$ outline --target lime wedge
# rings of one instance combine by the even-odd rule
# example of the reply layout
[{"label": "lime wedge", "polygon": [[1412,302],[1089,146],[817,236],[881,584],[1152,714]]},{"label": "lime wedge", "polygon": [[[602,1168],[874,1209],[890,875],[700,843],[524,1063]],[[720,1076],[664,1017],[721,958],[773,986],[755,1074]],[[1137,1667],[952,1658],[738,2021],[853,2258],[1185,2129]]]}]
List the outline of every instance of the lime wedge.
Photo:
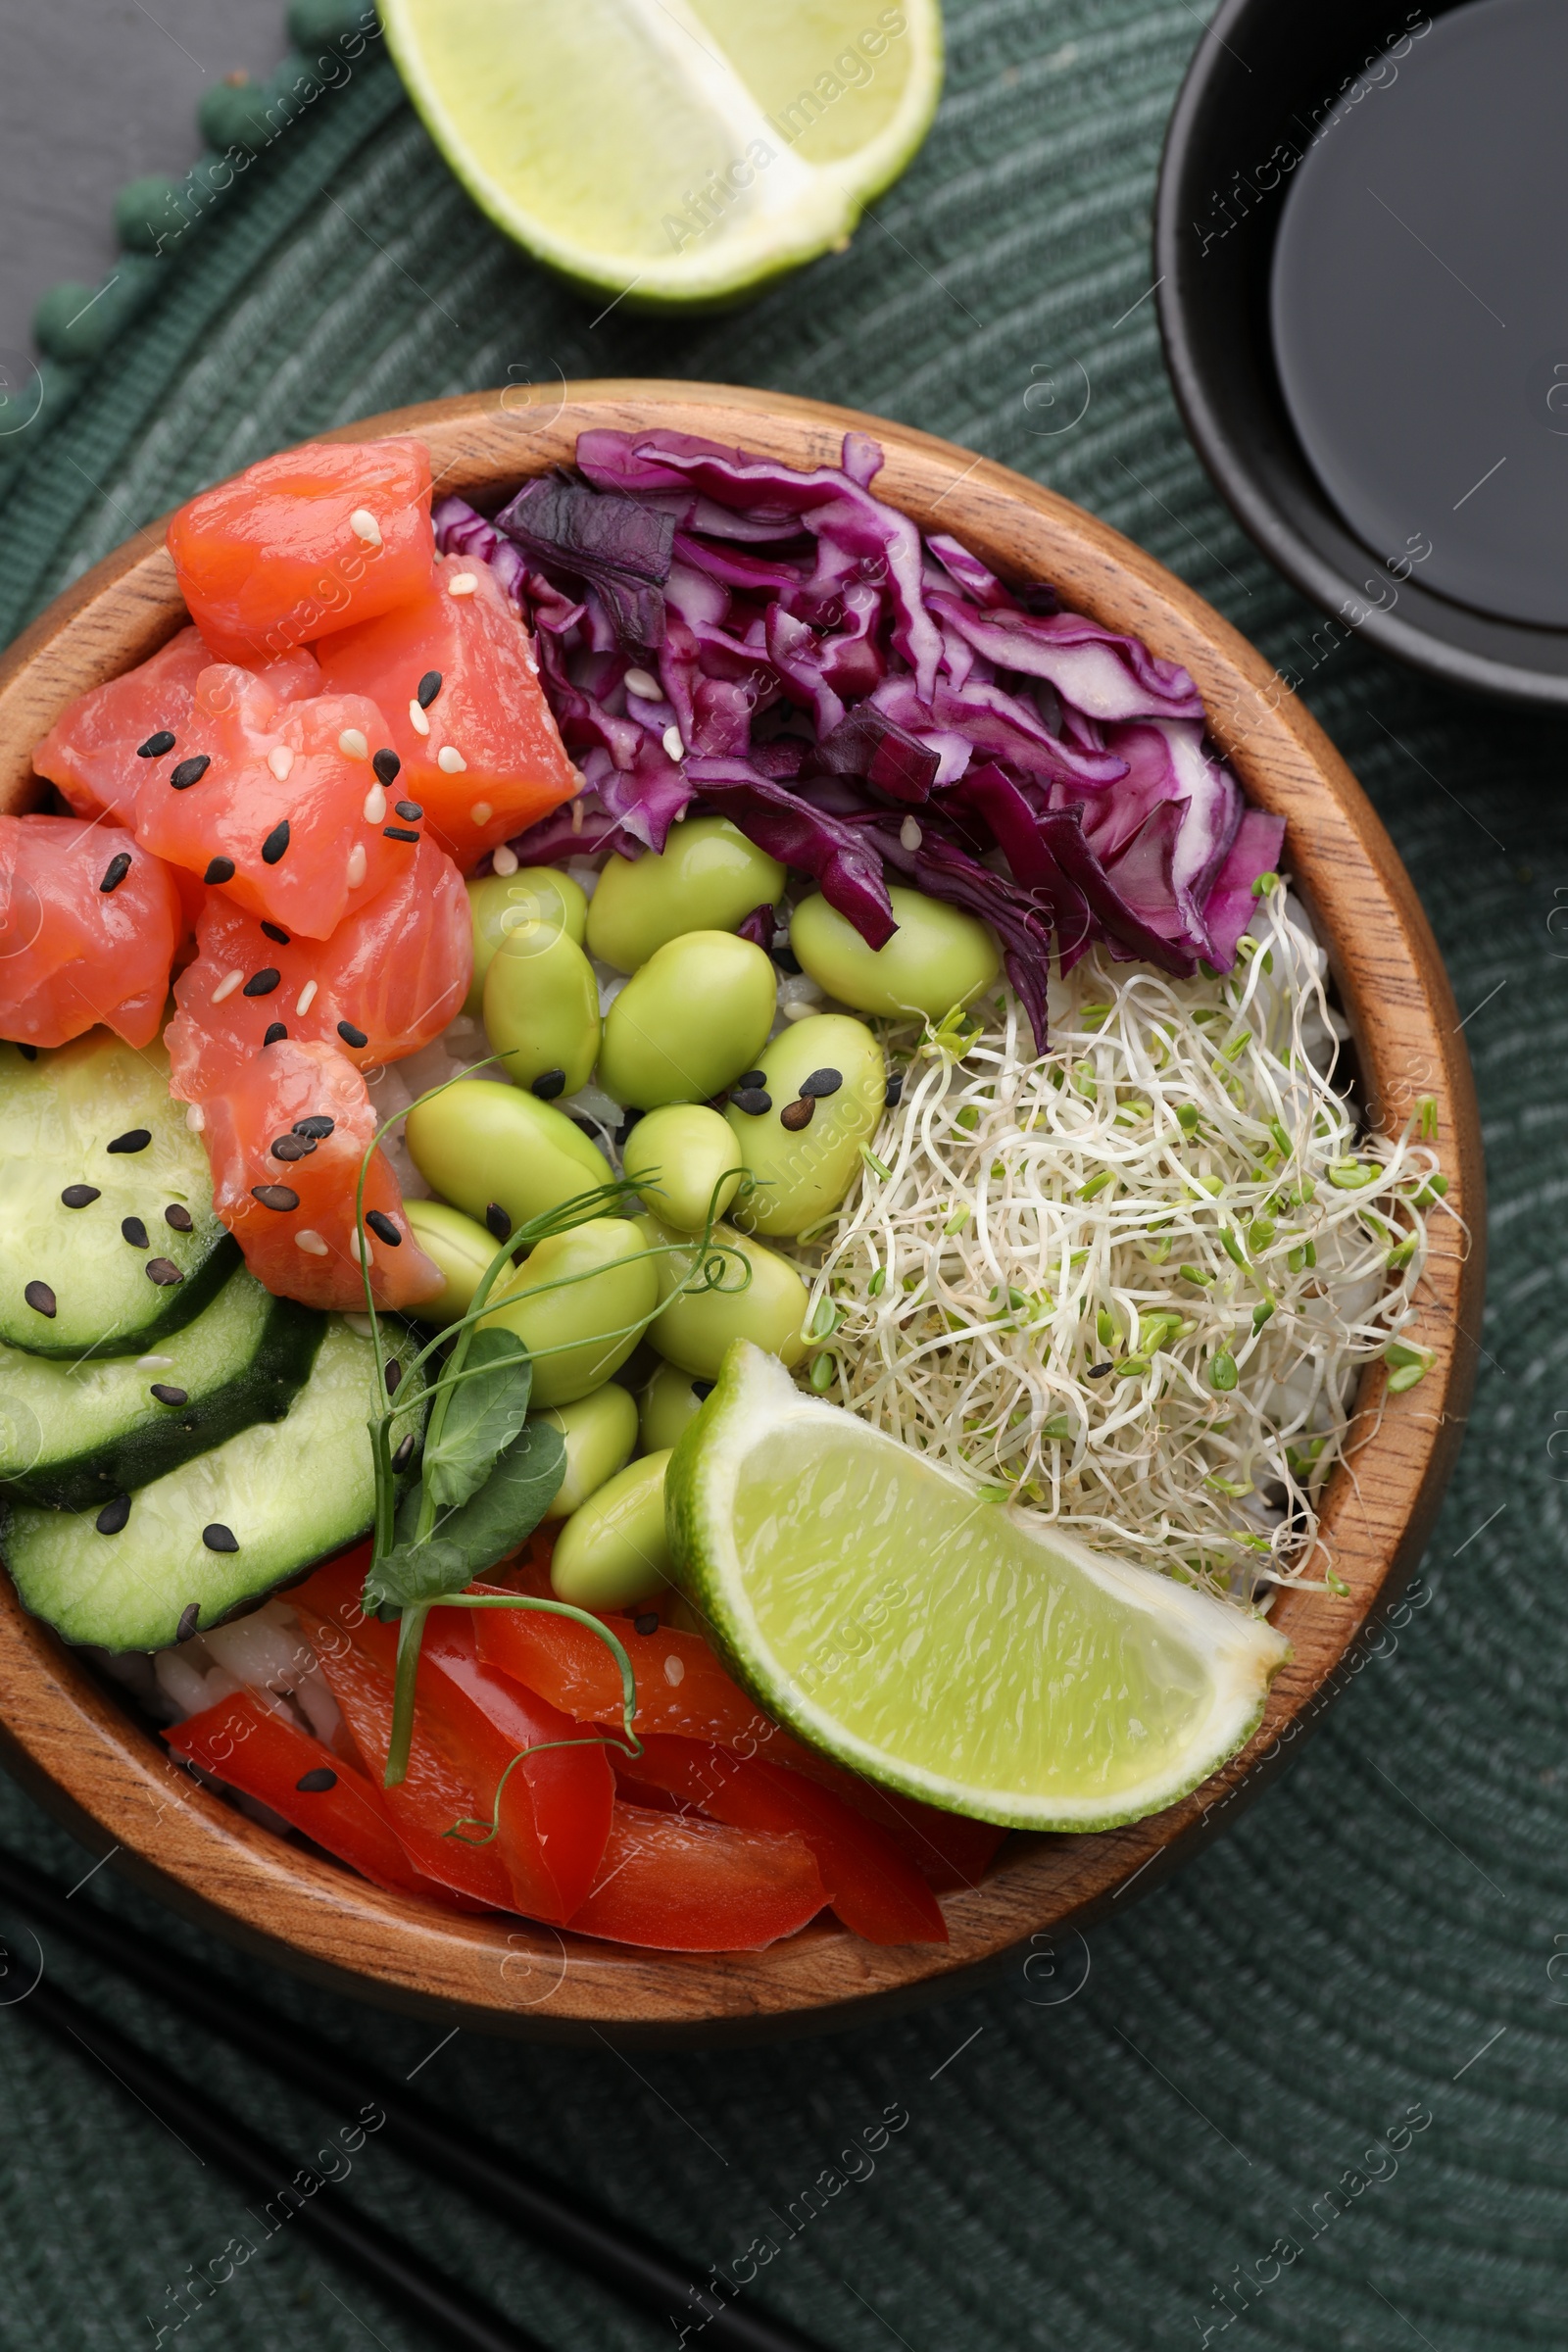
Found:
[{"label": "lime wedge", "polygon": [[937,0],[381,0],[385,33],[410,95],[454,172],[497,224],[556,270],[641,306],[670,307],[725,301],[847,240],[864,205],[899,174],[926,133],[940,93],[943,43]]},{"label": "lime wedge", "polygon": [[677,1445],[665,1477],[669,1536],[680,1581],[745,1685],[767,1712],[847,1767],[934,1805],[1020,1829],[1097,1831],[1147,1816],[1185,1795],[1238,1748],[1255,1727],[1288,1644],[1260,1617],[1031,1525],[844,1410],[802,1393],[775,1358],[737,1341],[711,1397]]}]

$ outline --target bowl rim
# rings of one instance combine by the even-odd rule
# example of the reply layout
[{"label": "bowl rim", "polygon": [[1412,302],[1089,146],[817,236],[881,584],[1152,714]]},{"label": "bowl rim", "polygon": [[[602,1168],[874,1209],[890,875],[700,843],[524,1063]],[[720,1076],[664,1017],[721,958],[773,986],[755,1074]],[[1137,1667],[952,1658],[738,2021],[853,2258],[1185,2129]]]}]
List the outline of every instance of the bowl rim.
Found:
[{"label": "bowl rim", "polygon": [[[1378,600],[1390,583],[1365,578],[1380,563],[1340,515],[1314,473],[1280,400],[1278,421],[1308,488],[1294,503],[1311,508],[1330,555],[1298,525],[1275,469],[1254,437],[1236,430],[1205,356],[1194,293],[1205,247],[1198,244],[1200,190],[1218,192],[1223,174],[1205,164],[1225,83],[1249,69],[1237,46],[1264,22],[1290,39],[1273,0],[1223,0],[1188,69],[1168,122],[1156,183],[1152,230],[1154,297],[1166,368],[1184,424],[1205,469],[1236,518],[1268,560],[1311,602],[1396,661],[1449,685],[1519,705],[1559,710],[1568,705],[1568,629],[1512,621],[1405,581],[1403,599],[1423,617],[1411,620]],[[1459,641],[1460,631],[1494,639],[1515,652],[1550,643],[1562,664],[1550,670]],[[1253,212],[1276,220],[1283,198],[1271,190]],[[1466,4],[1466,0],[1431,0],[1433,20]],[[1452,636],[1439,625],[1451,614]]]},{"label": "bowl rim", "polygon": [[[944,1995],[1015,1959],[1044,1978],[1055,1943],[1156,1881],[1213,1835],[1280,1763],[1365,1656],[1376,1619],[1397,1598],[1425,1544],[1464,1425],[1475,1369],[1484,1263],[1484,1188],[1479,1122],[1468,1055],[1440,954],[1413,888],[1379,818],[1326,736],[1256,651],[1155,559],[1054,492],[955,445],[859,412],[782,394],[702,383],[611,379],[466,395],[361,419],[322,438],[358,440],[413,431],[428,442],[439,486],[492,502],[571,454],[588,425],[667,426],[761,448],[796,466],[836,463],[845,431],[870,432],[887,456],[879,489],[923,526],[937,519],[1008,576],[1050,579],[1068,603],[1188,666],[1250,798],[1287,817],[1287,861],[1315,915],[1360,1059],[1365,1100],[1398,1125],[1424,1094],[1436,1098],[1449,1202],[1463,1223],[1436,1225],[1416,1328],[1434,1362],[1418,1389],[1389,1397],[1381,1363],[1365,1372],[1357,1405],[1371,1425],[1352,1467],[1333,1474],[1322,1513],[1349,1597],[1282,1593],[1277,1619],[1294,1642],[1256,1734],[1220,1773],[1167,1811],[1109,1833],[1009,1839],[980,1886],[944,1896],[948,1947],[872,1947],[827,1921],[759,1954],[675,1955],[634,1950],[512,1919],[434,1914],[283,1841],[193,1783],[0,1579],[0,1753],[29,1788],[91,1848],[205,1926],[338,1991],[492,2032],[560,2040],[671,2043],[826,2031],[884,2008]],[[0,808],[36,795],[29,751],[74,695],[145,658],[186,618],[156,525],[119,549],[60,596],[0,662]]]}]

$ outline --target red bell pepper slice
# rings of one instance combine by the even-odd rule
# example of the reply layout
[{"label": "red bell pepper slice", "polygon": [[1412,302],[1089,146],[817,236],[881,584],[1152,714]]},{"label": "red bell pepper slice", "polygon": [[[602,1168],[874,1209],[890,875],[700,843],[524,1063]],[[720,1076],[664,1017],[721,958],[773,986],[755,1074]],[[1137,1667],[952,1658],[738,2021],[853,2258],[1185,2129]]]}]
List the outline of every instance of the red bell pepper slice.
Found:
[{"label": "red bell pepper slice", "polygon": [[573,1933],[658,1949],[702,1952],[757,1950],[797,1932],[823,1907],[827,1896],[812,1851],[799,1836],[753,1832],[692,1817],[658,1811],[616,1799],[597,1885],[569,1923]]},{"label": "red bell pepper slice", "polygon": [[291,1722],[281,1709],[245,1689],[162,1733],[169,1745],[230,1787],[260,1800],[320,1846],[384,1889],[454,1903],[449,1889],[424,1877],[412,1863],[369,1781],[336,1752]]},{"label": "red bell pepper slice", "polygon": [[887,1836],[826,1788],[763,1759],[685,1739],[653,1736],[645,1741],[645,1754],[617,1766],[622,1788],[632,1795],[642,1786],[669,1792],[712,1819],[754,1831],[797,1834],[814,1852],[830,1905],[847,1928],[877,1944],[945,1943],[949,1937],[943,1914],[923,1878]]},{"label": "red bell pepper slice", "polygon": [[[604,1746],[543,1699],[483,1664],[477,1653],[473,1616],[491,1613],[435,1608],[427,1618],[416,1688],[415,1740],[408,1777],[400,1788],[382,1791],[392,1820],[420,1869],[483,1899],[563,1925],[594,1884],[610,1824],[614,1783]],[[366,1558],[356,1551],[318,1570],[293,1597],[368,1767],[379,1781],[390,1744],[397,1627],[364,1615],[360,1599]],[[535,1746],[548,1751],[519,1765],[514,1759]],[[494,1839],[478,1842],[493,1818],[499,1822]]]}]

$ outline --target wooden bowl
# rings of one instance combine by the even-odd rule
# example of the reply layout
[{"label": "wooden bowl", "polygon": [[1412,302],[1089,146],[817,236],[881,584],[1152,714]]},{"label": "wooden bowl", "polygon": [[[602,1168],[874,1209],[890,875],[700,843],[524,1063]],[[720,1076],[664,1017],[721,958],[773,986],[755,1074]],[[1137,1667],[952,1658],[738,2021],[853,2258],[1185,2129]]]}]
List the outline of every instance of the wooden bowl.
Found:
[{"label": "wooden bowl", "polygon": [[[1435,1359],[1419,1387],[1387,1399],[1381,1364],[1363,1374],[1364,1444],[1329,1485],[1322,1521],[1349,1597],[1284,1592],[1274,1618],[1294,1645],[1255,1739],[1225,1769],[1180,1804],[1133,1826],[1095,1836],[1012,1837],[979,1887],[945,1897],[949,1946],[873,1948],[826,1921],[760,1954],[695,1956],[643,1953],[509,1919],[443,1915],[386,1893],[258,1827],[193,1783],[0,1580],[0,1715],[7,1758],[25,1784],[88,1844],[208,1926],[337,1989],[491,2031],[561,2039],[682,2040],[823,2030],[889,2004],[941,1994],[1006,1961],[1028,1968],[1044,1997],[1069,1989],[1083,1965],[1072,1934],[1167,1871],[1224,1824],[1310,1726],[1353,1665],[1370,1621],[1396,1597],[1423,1550],[1464,1424],[1473,1379],[1483,1275],[1484,1179],[1472,1080],[1450,992],[1428,923],[1385,831],[1341,758],[1261,657],[1199,598],[1129,541],[1054,494],[984,459],[903,427],[813,402],[725,387],[631,380],[570,384],[549,399],[491,392],[401,411],[343,429],[342,439],[414,431],[429,444],[437,485],[492,507],[527,477],[569,460],[583,428],[668,426],[760,449],[800,467],[836,462],[846,428],[869,429],[887,452],[877,490],[917,521],[953,532],[1006,577],[1054,583],[1066,604],[1142,640],[1194,674],[1219,741],[1254,802],[1287,817],[1286,862],[1316,918],[1358,1055],[1363,1102],[1396,1127],[1423,1095],[1435,1098],[1449,1202],[1464,1224],[1436,1219],[1416,1335]],[[71,698],[149,656],[185,618],[160,527],[147,529],[72,587],[18,642],[0,669],[0,808],[24,808],[39,792],[28,754]]]}]

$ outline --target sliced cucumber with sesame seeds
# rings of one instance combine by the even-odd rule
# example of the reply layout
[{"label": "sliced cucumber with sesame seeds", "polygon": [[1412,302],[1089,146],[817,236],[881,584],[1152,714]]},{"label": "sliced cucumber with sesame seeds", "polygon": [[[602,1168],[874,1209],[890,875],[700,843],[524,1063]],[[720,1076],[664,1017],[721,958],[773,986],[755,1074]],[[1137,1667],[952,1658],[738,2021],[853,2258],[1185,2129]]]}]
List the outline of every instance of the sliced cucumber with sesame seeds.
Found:
[{"label": "sliced cucumber with sesame seeds", "polygon": [[[0,1549],[24,1605],[73,1643],[89,1643],[113,1650],[158,1650],[220,1622],[369,1532],[373,1514],[373,1469],[368,1424],[375,1408],[374,1349],[346,1317],[328,1316],[310,1377],[281,1421],[258,1423],[153,1481],[91,1511],[66,1513],[13,1503],[0,1527]],[[407,1371],[398,1385],[394,1446],[417,1433],[423,1420],[423,1379]],[[387,1352],[406,1366],[421,1344],[394,1320],[381,1319]]]},{"label": "sliced cucumber with sesame seeds", "polygon": [[0,1346],[0,1491],[50,1509],[80,1511],[152,1481],[255,1423],[281,1419],[310,1374],[326,1321],[321,1314],[291,1299],[274,1298],[244,1268],[234,1273],[207,1308],[151,1353],[62,1362]]},{"label": "sliced cucumber with sesame seeds", "polygon": [[206,1155],[179,1103],[169,1096],[169,1065],[160,1046],[136,1050],[99,1028],[66,1046],[30,1056],[15,1046],[0,1046],[0,1342],[50,1358],[140,1353],[201,1313],[239,1263],[238,1250],[215,1213]]}]

